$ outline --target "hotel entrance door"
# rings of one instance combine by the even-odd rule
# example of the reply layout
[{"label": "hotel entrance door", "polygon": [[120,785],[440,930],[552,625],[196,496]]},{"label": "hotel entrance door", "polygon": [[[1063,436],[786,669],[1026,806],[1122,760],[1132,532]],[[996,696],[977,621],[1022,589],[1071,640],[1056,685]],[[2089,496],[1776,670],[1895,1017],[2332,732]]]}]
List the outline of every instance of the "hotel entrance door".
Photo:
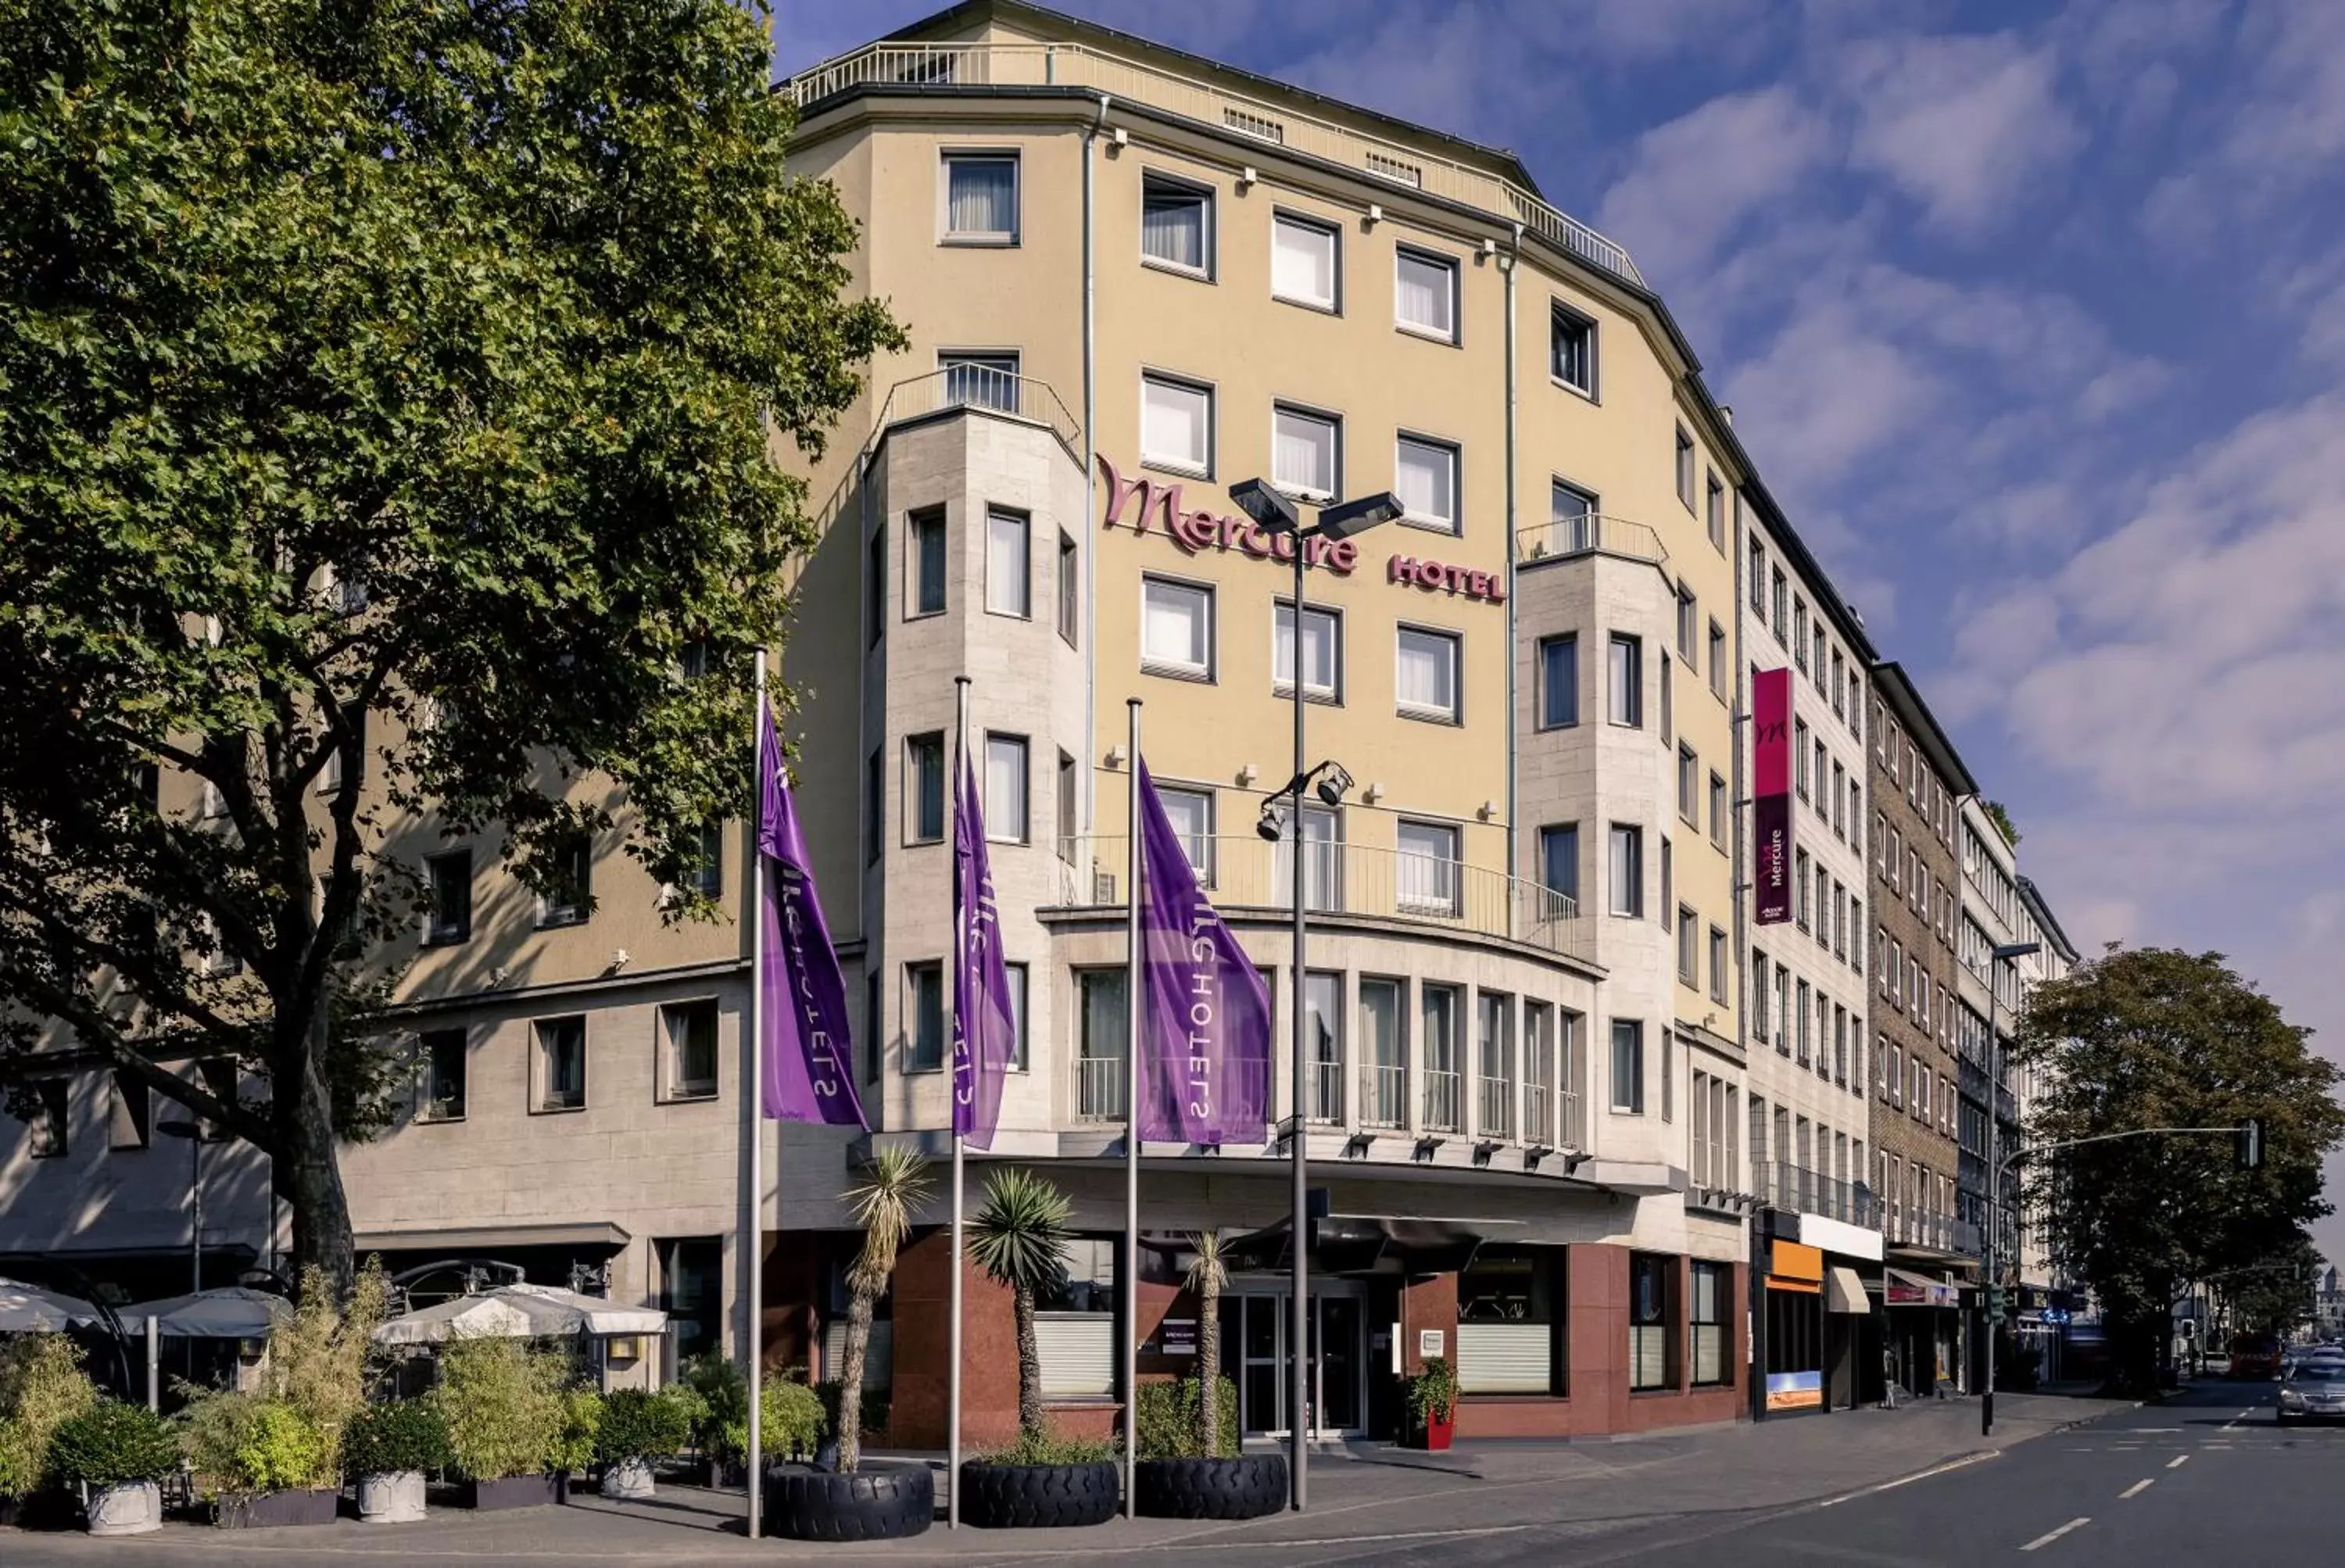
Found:
[{"label": "hotel entrance door", "polygon": [[[1223,1364],[1238,1389],[1240,1430],[1248,1437],[1284,1436],[1289,1431],[1287,1347],[1291,1315],[1291,1296],[1264,1289],[1225,1297],[1222,1305]],[[1314,1410],[1310,1431],[1315,1438],[1355,1434],[1364,1430],[1365,1383],[1365,1302],[1357,1291],[1322,1287],[1313,1294],[1307,1380]]]}]

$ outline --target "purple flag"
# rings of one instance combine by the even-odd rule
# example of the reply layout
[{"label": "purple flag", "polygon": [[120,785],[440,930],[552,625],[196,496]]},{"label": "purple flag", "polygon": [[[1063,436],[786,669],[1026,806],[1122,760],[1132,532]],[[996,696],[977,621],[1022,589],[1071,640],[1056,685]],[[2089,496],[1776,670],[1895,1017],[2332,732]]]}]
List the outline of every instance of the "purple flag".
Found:
[{"label": "purple flag", "polygon": [[760,977],[765,1037],[759,1042],[761,1112],[771,1119],[868,1127],[851,1074],[852,1038],[843,979],[824,916],[787,779],[771,708],[761,697],[757,744],[760,796],[757,856],[765,955]]},{"label": "purple flag", "polygon": [[1139,763],[1144,896],[1140,921],[1144,950],[1143,1048],[1139,1132],[1142,1141],[1181,1141],[1211,1145],[1260,1137],[1267,1120],[1271,1056],[1272,1004],[1261,976],[1202,891],[1186,854],[1161,804],[1144,763]]},{"label": "purple flag", "polygon": [[955,921],[958,943],[952,1028],[953,1072],[953,1130],[979,1149],[990,1148],[998,1122],[1004,1076],[1014,1054],[1015,1031],[1008,978],[1000,946],[998,917],[973,764],[964,746],[955,805]]}]

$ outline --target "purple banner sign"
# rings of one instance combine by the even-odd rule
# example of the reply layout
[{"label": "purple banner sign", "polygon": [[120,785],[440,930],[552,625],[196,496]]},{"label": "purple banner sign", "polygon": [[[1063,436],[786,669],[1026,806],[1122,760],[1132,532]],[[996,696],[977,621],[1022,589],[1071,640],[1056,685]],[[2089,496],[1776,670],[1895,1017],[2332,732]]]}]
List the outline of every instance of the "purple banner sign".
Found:
[{"label": "purple banner sign", "polygon": [[952,1017],[953,1131],[979,1149],[990,1149],[998,1122],[1004,1076],[1015,1053],[1015,1029],[1008,977],[1000,947],[998,916],[973,762],[964,746],[955,805],[955,921],[958,942]]},{"label": "purple banner sign", "polygon": [[772,1119],[868,1127],[851,1074],[852,1037],[843,978],[825,920],[783,765],[771,708],[761,698],[756,748],[760,792],[757,866],[764,952],[761,984],[765,1037],[759,1043],[761,1113]]},{"label": "purple banner sign", "polygon": [[1755,849],[1756,924],[1782,923],[1792,918],[1792,687],[1788,667],[1753,673],[1753,817]]},{"label": "purple banner sign", "polygon": [[1183,848],[1162,806],[1143,762],[1136,761],[1142,822],[1143,1045],[1139,1135],[1143,1141],[1181,1141],[1210,1146],[1260,1138],[1267,1122],[1271,1058],[1272,1005],[1262,978],[1201,890]]}]

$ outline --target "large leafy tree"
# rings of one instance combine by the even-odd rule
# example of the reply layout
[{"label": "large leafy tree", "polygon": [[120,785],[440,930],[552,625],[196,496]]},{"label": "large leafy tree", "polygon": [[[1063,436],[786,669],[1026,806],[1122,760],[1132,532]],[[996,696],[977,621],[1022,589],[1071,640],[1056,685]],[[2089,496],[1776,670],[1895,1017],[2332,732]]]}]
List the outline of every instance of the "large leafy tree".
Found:
[{"label": "large leafy tree", "polygon": [[[114,1065],[267,1152],[293,1217],[295,1260],[347,1287],[352,1241],[335,1145],[381,1126],[394,1073],[367,1023],[389,981],[365,957],[370,939],[415,917],[416,882],[388,840],[394,830],[487,834],[524,881],[560,892],[580,835],[614,837],[675,895],[671,916],[711,916],[685,875],[703,826],[746,799],[750,649],[780,636],[790,561],[813,537],[802,486],[776,464],[784,444],[817,451],[874,350],[899,340],[882,306],[842,300],[856,231],[829,187],[785,176],[789,105],[771,92],[761,19],[713,0],[0,0],[0,1060],[66,1046]],[[263,1091],[218,1095],[176,1064],[232,1057]]]},{"label": "large leafy tree", "polygon": [[2220,1135],[2134,1136],[2046,1153],[2025,1165],[2029,1193],[2046,1206],[2054,1256],[2097,1295],[2108,1321],[2115,1380],[2138,1390],[2154,1380],[2178,1282],[2235,1275],[2296,1254],[2309,1221],[2330,1211],[2322,1196],[2321,1156],[2345,1135],[2345,1114],[2333,1096],[2340,1071],[2309,1048],[2309,1029],[2289,1023],[2274,1002],[2212,953],[2117,948],[2034,991],[2020,1021],[2014,1060],[2038,1068],[2046,1085],[2026,1138],[2036,1145],[2158,1127],[2228,1127],[2259,1117],[2267,1129],[2264,1164],[2254,1171],[2238,1168],[2232,1139]]}]

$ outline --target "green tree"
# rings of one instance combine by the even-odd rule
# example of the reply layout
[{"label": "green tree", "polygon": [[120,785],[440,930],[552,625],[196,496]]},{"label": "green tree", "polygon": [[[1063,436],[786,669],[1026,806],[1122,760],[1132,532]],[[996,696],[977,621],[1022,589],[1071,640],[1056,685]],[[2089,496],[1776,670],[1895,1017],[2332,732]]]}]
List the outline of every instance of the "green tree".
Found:
[{"label": "green tree", "polygon": [[847,1275],[849,1302],[840,1378],[838,1421],[839,1471],[851,1472],[858,1467],[862,1413],[862,1383],[875,1305],[889,1288],[901,1245],[909,1234],[912,1217],[929,1193],[927,1161],[915,1152],[885,1145],[876,1151],[859,1183],[844,1196],[847,1206],[866,1232],[863,1244]]},{"label": "green tree", "polygon": [[2005,805],[2001,801],[1988,800],[1981,808],[2009,845],[2015,849],[2021,841],[2021,835],[2014,824]]},{"label": "green tree", "polygon": [[1192,1259],[1186,1269],[1186,1283],[1198,1298],[1199,1451],[1207,1458],[1220,1453],[1219,1401],[1216,1393],[1220,1380],[1220,1300],[1229,1278],[1227,1249],[1218,1228],[1196,1232],[1191,1239]]},{"label": "green tree", "polygon": [[2339,1069],[2309,1049],[2309,1030],[2288,1022],[2275,1003],[2214,953],[2113,947],[2105,956],[2035,988],[2018,1024],[2014,1063],[2036,1069],[2045,1086],[2026,1135],[2045,1144],[2156,1126],[2229,1127],[2255,1116],[2266,1123],[2265,1161],[2257,1171],[2237,1170],[2232,1140],[2219,1135],[2146,1136],[2054,1152],[2024,1166],[2028,1193],[2047,1208],[2050,1247],[2066,1269],[2093,1288],[2108,1321],[2114,1383],[2135,1391],[2152,1386],[2167,1339],[2169,1305],[2176,1283],[2261,1264],[2295,1247],[2309,1221],[2330,1211],[2322,1195],[2321,1157],[2345,1135],[2345,1113],[2333,1097]]},{"label": "green tree", "polygon": [[990,1278],[1011,1289],[1018,1350],[1020,1428],[1023,1436],[1038,1440],[1046,1434],[1036,1319],[1038,1300],[1065,1281],[1065,1247],[1071,1239],[1071,1202],[1064,1193],[1028,1168],[1010,1166],[990,1177],[983,1205],[969,1225],[969,1254]]},{"label": "green tree", "polygon": [[[421,0],[0,0],[0,1055],[71,1044],[265,1150],[293,1216],[294,1256],[345,1293],[353,1260],[336,1144],[383,1126],[402,1060],[368,1025],[392,979],[364,959],[370,939],[414,928],[419,850],[469,839],[538,891],[575,895],[575,848],[622,845],[674,894],[669,918],[713,917],[689,877],[706,823],[738,814],[749,783],[750,650],[780,639],[792,562],[813,538],[802,485],[777,464],[784,443],[817,452],[874,350],[901,341],[882,305],[841,300],[857,232],[829,187],[785,175],[791,107],[771,91],[761,21],[725,0],[552,0],[523,5]],[[198,1058],[233,1058],[263,1086],[239,1101],[171,1070]]]}]

